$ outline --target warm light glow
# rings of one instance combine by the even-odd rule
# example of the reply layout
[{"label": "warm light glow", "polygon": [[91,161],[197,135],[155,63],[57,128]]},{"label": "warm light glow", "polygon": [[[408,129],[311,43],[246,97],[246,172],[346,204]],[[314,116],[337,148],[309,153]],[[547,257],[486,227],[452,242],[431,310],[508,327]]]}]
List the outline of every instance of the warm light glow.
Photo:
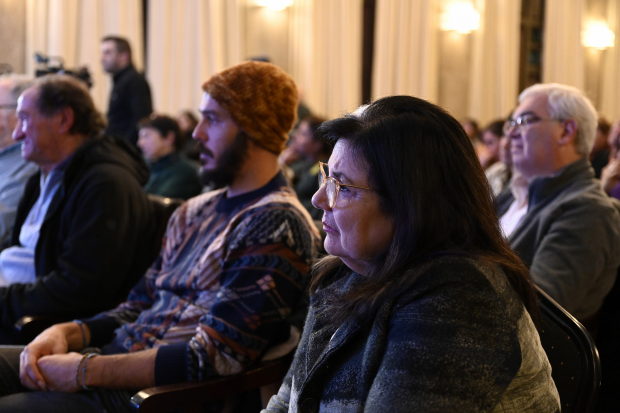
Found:
[{"label": "warm light glow", "polygon": [[265,7],[271,10],[283,10],[288,7],[289,7],[293,4],[293,0],[258,0],[257,3],[260,6]]},{"label": "warm light glow", "polygon": [[480,19],[480,15],[470,3],[453,3],[441,17],[441,30],[448,31],[452,30],[461,33],[470,33],[471,31],[479,29]]},{"label": "warm light glow", "polygon": [[614,46],[614,41],[615,37],[614,33],[610,30],[605,22],[600,21],[596,22],[593,22],[587,25],[586,29],[582,31],[582,43],[585,47],[589,47],[599,49],[603,49]]}]

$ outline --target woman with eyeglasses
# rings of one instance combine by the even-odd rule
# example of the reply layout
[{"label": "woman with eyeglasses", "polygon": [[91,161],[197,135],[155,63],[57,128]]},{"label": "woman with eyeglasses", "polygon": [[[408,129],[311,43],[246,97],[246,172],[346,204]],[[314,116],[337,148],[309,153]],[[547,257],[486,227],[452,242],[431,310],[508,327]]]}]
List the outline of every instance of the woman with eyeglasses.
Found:
[{"label": "woman with eyeglasses", "polygon": [[323,210],[326,256],[314,266],[310,307],[303,335],[292,365],[277,395],[272,398],[265,412],[559,412],[559,397],[552,379],[549,364],[532,321],[538,310],[534,289],[527,270],[502,237],[492,202],[490,189],[470,141],[459,123],[442,109],[423,100],[406,96],[386,97],[341,118],[324,123],[319,130],[335,146],[327,165],[321,164],[320,188],[313,198],[314,206]]}]

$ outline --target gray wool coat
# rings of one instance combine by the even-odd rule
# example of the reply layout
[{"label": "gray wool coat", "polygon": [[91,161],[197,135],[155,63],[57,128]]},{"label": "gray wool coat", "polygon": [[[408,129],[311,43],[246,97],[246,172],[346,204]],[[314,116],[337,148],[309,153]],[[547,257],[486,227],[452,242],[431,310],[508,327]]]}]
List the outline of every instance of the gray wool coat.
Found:
[{"label": "gray wool coat", "polygon": [[291,367],[277,395],[273,397],[264,413],[285,412],[460,412],[559,412],[559,397],[550,374],[551,369],[532,321],[501,269],[485,267],[468,258],[440,258],[419,277],[412,287],[394,300],[384,303],[373,319],[359,322],[350,320],[338,326],[331,322],[332,311],[326,298],[350,290],[362,280],[359,274],[345,275],[313,295],[302,338]]},{"label": "gray wool coat", "polygon": [[[534,179],[529,186],[528,210],[508,239],[513,249],[528,267],[536,284],[576,318],[583,321],[593,316],[601,307],[604,299],[613,287],[620,262],[620,203],[605,194],[587,159],[581,159],[567,166],[553,175]],[[504,194],[498,198],[499,214],[503,215],[513,201],[511,194]]]}]

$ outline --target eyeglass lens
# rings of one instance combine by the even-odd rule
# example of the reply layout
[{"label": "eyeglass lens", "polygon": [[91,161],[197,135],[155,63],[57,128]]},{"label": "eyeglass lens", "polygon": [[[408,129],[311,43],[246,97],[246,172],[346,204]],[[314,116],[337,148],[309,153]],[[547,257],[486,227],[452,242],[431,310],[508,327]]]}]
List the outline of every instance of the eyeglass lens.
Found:
[{"label": "eyeglass lens", "polygon": [[328,199],[329,208],[333,208],[335,206],[337,191],[337,185],[333,180],[326,176],[323,170],[321,172],[318,176],[319,182],[319,189],[325,182],[325,188]]}]

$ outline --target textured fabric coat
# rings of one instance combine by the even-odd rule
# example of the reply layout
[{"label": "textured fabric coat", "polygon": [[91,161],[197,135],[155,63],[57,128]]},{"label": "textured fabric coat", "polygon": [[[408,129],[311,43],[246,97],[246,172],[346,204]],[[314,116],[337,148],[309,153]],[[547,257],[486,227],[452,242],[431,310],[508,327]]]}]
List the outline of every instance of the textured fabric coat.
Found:
[{"label": "textured fabric coat", "polygon": [[466,258],[442,258],[421,274],[412,287],[393,301],[384,303],[373,319],[358,322],[350,320],[338,326],[330,321],[333,310],[328,303],[328,297],[355,288],[361,277],[356,274],[342,277],[313,295],[303,336],[291,367],[278,394],[272,398],[264,413],[283,412],[460,412],[556,412],[559,407],[559,396],[550,375],[551,369],[531,319],[501,270],[492,270]]}]

